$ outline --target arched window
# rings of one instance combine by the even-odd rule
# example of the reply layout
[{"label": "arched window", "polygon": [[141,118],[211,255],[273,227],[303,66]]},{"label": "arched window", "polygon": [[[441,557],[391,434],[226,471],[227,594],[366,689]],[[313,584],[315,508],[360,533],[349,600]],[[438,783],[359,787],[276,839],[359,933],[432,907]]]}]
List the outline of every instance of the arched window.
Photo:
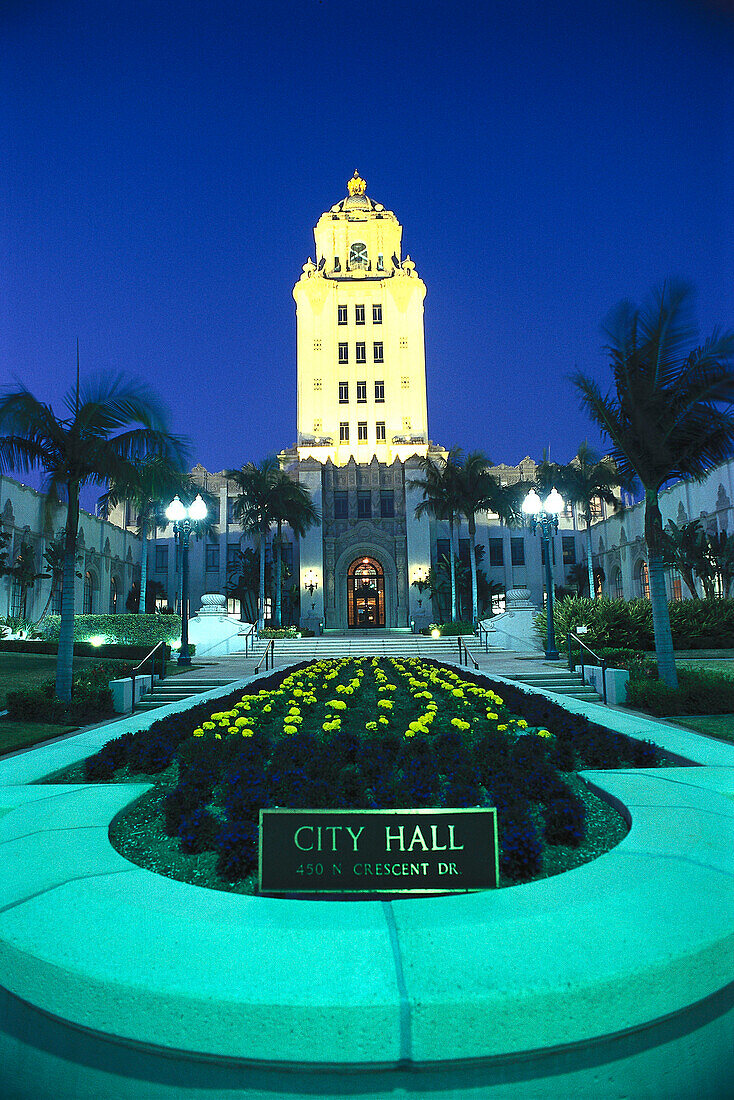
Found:
[{"label": "arched window", "polygon": [[89,614],[93,613],[94,607],[96,600],[96,579],[94,575],[91,571],[86,571],[84,577],[83,602],[83,614]]},{"label": "arched window", "polygon": [[614,573],[612,579],[612,597],[616,599],[622,599],[624,594],[623,589],[622,571],[618,568]]},{"label": "arched window", "polygon": [[12,581],[10,614],[12,618],[19,618],[25,616],[25,602],[19,578],[14,577]]},{"label": "arched window", "polygon": [[650,599],[649,576],[647,562],[643,560],[639,563],[637,571],[638,587],[638,595],[643,598]]},{"label": "arched window", "polygon": [[118,602],[118,594],[119,596],[117,579],[113,576],[110,582],[110,614],[117,614]]},{"label": "arched window", "polygon": [[354,628],[385,627],[385,596],[383,568],[375,558],[365,557],[354,560],[348,570],[347,581],[348,625]]},{"label": "arched window", "polygon": [[349,255],[349,269],[369,269],[369,258],[366,243],[357,241],[350,244]]}]

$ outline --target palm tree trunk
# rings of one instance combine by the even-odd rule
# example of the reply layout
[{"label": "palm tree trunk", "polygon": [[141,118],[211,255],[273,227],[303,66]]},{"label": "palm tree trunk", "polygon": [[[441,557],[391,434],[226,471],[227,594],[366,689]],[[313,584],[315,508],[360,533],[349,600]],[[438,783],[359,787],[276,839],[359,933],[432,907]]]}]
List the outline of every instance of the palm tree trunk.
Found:
[{"label": "palm tree trunk", "polygon": [[645,495],[645,537],[648,549],[648,571],[656,654],[660,679],[669,687],[678,688],[678,681],[672,639],[668,602],[665,581],[662,547],[663,543],[663,530],[657,492],[647,488]]},{"label": "palm tree trunk", "polygon": [[265,563],[266,541],[266,532],[261,529],[259,535],[259,600],[258,623],[258,632],[262,631],[264,627],[265,601]]},{"label": "palm tree trunk", "polygon": [[279,518],[277,522],[277,535],[276,539],[277,545],[277,553],[275,575],[276,573],[275,610],[275,627],[280,629],[281,623],[281,581],[282,559],[281,542],[282,522]]},{"label": "palm tree trunk", "polygon": [[147,524],[143,523],[141,527],[142,554],[141,559],[140,594],[138,613],[145,613],[146,609],[147,577],[147,562],[148,540],[148,533]]},{"label": "palm tree trunk", "polygon": [[592,543],[590,526],[587,524],[586,533],[586,550],[587,566],[589,589],[589,594],[591,599],[596,599],[596,593],[594,579],[592,553]]},{"label": "palm tree trunk", "polygon": [[478,617],[478,592],[477,575],[476,552],[476,522],[473,512],[468,518],[470,546],[471,584],[472,590],[472,623],[476,624]]},{"label": "palm tree trunk", "polygon": [[70,482],[67,486],[68,500],[65,538],[62,589],[62,603],[56,674],[56,696],[63,701],[69,702],[71,697],[73,666],[76,546],[79,515],[79,492],[78,485]]},{"label": "palm tree trunk", "polygon": [[456,622],[456,573],[455,564],[454,533],[454,520],[452,516],[450,520],[450,569],[451,591],[451,622]]}]

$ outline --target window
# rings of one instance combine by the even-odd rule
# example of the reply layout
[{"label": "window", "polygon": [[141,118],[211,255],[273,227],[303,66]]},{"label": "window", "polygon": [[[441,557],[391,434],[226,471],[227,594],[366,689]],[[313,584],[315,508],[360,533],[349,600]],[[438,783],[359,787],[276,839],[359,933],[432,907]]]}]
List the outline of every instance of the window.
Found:
[{"label": "window", "polygon": [[401,389],[406,390],[410,389],[410,381],[408,376],[401,376]]},{"label": "window", "polygon": [[322,419],[314,419],[313,424],[313,430],[315,434],[321,433],[322,429]]},{"label": "window", "polygon": [[589,502],[590,506],[592,521],[601,520],[604,516],[604,508],[603,503],[600,497],[595,497]]},{"label": "window", "polygon": [[382,304],[373,304],[372,308],[373,318],[373,324],[382,324]]},{"label": "window", "polygon": [[376,422],[376,442],[386,442],[386,426],[385,422]]},{"label": "window", "polygon": [[622,573],[620,569],[617,569],[613,575],[612,580],[612,596],[616,599],[623,599],[623,584]]},{"label": "window", "polygon": [[226,562],[227,572],[229,573],[240,564],[240,557],[239,559],[240,548],[239,543],[228,543],[226,550]]},{"label": "window", "polygon": [[344,443],[349,442],[349,422],[340,422],[340,442]]},{"label": "window", "polygon": [[210,505],[207,505],[208,510],[207,519],[213,523],[220,523],[220,499],[216,498]]},{"label": "window", "polygon": [[375,341],[373,344],[373,354],[375,363],[380,363],[384,362],[383,345],[383,341]]},{"label": "window", "polygon": [[357,496],[357,515],[359,519],[371,519],[372,514],[371,501],[371,493],[368,489],[364,491],[358,491]]},{"label": "window", "polygon": [[384,271],[384,258],[383,254],[378,254],[377,259],[377,271]]},{"label": "window", "polygon": [[348,381],[343,381],[339,383],[339,403],[345,404],[349,402],[348,386]]},{"label": "window", "polygon": [[365,308],[364,304],[355,304],[355,323],[358,325],[365,325]]},{"label": "window", "polygon": [[437,539],[436,546],[437,561],[440,563],[443,559],[449,560],[450,554],[450,541],[447,539]]},{"label": "window", "polygon": [[367,386],[366,381],[358,381],[356,384],[356,397],[357,403],[366,403],[367,399]]},{"label": "window", "polygon": [[358,422],[358,442],[367,442],[368,437],[367,426],[367,422]]},{"label": "window", "polygon": [[511,538],[510,542],[511,554],[511,564],[514,566],[525,566],[525,548],[524,539],[520,538]]},{"label": "window", "polygon": [[[13,618],[24,617],[25,613],[23,592],[20,580],[15,576],[12,581],[11,596],[11,615]],[[87,585],[86,578],[90,575],[87,573],[85,577],[85,602],[87,594]],[[85,605],[85,613],[91,612],[91,606],[88,610]]]},{"label": "window", "polygon": [[227,520],[230,525],[234,522],[234,511],[235,497],[227,497]]},{"label": "window", "polygon": [[319,378],[314,378],[313,388],[315,392],[322,392],[322,380],[319,376]]},{"label": "window", "polygon": [[470,540],[461,538],[458,540],[459,544],[459,560],[468,568],[470,568]]},{"label": "window", "polygon": [[334,259],[334,271],[337,272],[341,270],[341,267],[340,260],[339,256],[335,256]]},{"label": "window", "polygon": [[219,568],[219,547],[218,543],[208,543],[205,548],[206,554],[205,568],[206,572],[216,572]]},{"label": "window", "polygon": [[110,614],[117,614],[118,596],[118,584],[116,578],[112,576],[110,583]]},{"label": "window", "polygon": [[356,353],[355,358],[357,363],[366,363],[366,342],[356,342]]},{"label": "window", "polygon": [[166,573],[168,569],[168,545],[155,545],[155,573]]},{"label": "window", "polygon": [[340,364],[344,364],[348,363],[349,359],[348,354],[348,344],[345,342],[338,342],[338,361]]},{"label": "window", "polygon": [[348,518],[348,493],[345,491],[336,491],[334,494],[334,519],[344,519]]},{"label": "window", "polygon": [[365,243],[361,242],[355,242],[351,244],[349,251],[349,265],[350,269],[369,269],[369,262],[368,251]]},{"label": "window", "polygon": [[682,586],[680,573],[675,572],[671,572],[671,599],[674,601],[682,601]]},{"label": "window", "polygon": [[375,387],[375,403],[384,403],[385,399],[384,386],[384,380],[377,380],[374,385]]},{"label": "window", "polygon": [[338,304],[338,325],[347,325],[347,304]]},{"label": "window", "polygon": [[404,430],[411,430],[411,421],[410,417],[403,417],[402,425]]},{"label": "window", "polygon": [[322,349],[322,342],[320,338],[315,338],[313,342],[313,347],[315,352],[320,352]]},{"label": "window", "polygon": [[500,538],[489,538],[489,562],[490,566],[501,566],[504,564],[503,545],[503,540]]},{"label": "window", "polygon": [[563,565],[572,565],[576,564],[576,551],[575,540],[573,536],[562,536],[562,545]]},{"label": "window", "polygon": [[382,518],[394,518],[394,494],[393,490],[383,490],[380,494],[380,513]]},{"label": "window", "polygon": [[96,584],[96,580],[92,573],[87,571],[84,576],[83,599],[83,614],[90,614],[94,611],[96,602],[95,598]]},{"label": "window", "polygon": [[647,563],[645,561],[641,561],[638,567],[638,587],[639,595],[645,599],[650,599],[649,578]]}]

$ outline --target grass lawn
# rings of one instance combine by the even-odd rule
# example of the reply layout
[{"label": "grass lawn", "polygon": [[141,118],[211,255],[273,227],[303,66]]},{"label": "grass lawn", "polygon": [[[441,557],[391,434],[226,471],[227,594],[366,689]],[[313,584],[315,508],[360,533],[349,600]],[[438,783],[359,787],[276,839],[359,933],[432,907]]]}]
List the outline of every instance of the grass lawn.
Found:
[{"label": "grass lawn", "polygon": [[734,678],[734,659],[714,659],[708,658],[696,659],[686,658],[676,660],[677,667],[682,668],[689,668],[695,670],[713,671],[722,673]]},{"label": "grass lawn", "polygon": [[722,715],[684,716],[677,716],[673,721],[696,732],[710,735],[734,743],[734,714],[726,714]]},{"label": "grass lawn", "polygon": [[29,747],[46,740],[59,737],[79,727],[73,726],[64,726],[53,724],[9,720],[5,718],[0,718],[0,756],[18,749]]}]

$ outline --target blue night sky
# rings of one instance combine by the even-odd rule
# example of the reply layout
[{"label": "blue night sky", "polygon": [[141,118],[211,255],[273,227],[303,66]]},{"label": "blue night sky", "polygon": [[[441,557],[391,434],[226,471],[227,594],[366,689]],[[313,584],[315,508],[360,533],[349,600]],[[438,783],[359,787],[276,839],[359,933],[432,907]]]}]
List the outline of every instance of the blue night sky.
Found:
[{"label": "blue night sky", "polygon": [[701,331],[734,326],[734,24],[722,6],[670,0],[503,0],[481,4],[311,0],[265,3],[174,0],[19,0],[4,3],[0,17],[0,231],[2,388],[18,379],[54,406],[74,379],[76,338],[80,340],[82,372],[124,372],[148,379],[170,408],[172,428],[192,439],[192,456],[213,471],[257,459],[295,441],[295,306],[290,292],[313,245],[312,229],[321,213],[342,197],[355,167],[367,179],[369,195],[395,212],[404,226],[403,245],[427,285],[426,334],[430,438],[484,450],[495,461],[518,462],[526,453],[567,461],[584,438],[599,442],[565,377],[576,368],[608,380],[600,323],[621,297],[638,299],[669,275],[685,276],[698,287]]}]

